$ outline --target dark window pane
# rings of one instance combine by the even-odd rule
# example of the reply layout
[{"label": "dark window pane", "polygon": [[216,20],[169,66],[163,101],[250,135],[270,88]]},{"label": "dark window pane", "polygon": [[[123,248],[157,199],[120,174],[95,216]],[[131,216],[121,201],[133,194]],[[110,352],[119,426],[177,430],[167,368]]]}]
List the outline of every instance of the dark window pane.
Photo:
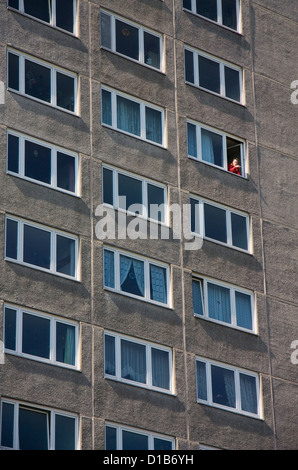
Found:
[{"label": "dark window pane", "polygon": [[103,168],[103,202],[108,204],[113,205],[113,171],[109,169],[105,168]]},{"label": "dark window pane", "polygon": [[167,304],[167,272],[165,268],[151,264],[150,265],[150,299],[156,301]]},{"label": "dark window pane", "polygon": [[256,414],[258,413],[258,405],[256,385],[256,379],[255,377],[240,373],[240,383],[241,405],[241,410],[249,412]]},{"label": "dark window pane", "polygon": [[[122,201],[119,198],[119,206],[120,208],[128,210],[131,205],[136,204],[141,205],[143,204],[142,193],[142,182],[136,179],[125,175],[119,174],[118,177],[118,193],[119,197],[126,198],[126,201]],[[140,206],[138,210],[133,212],[142,213],[142,209]]]},{"label": "dark window pane", "polygon": [[17,310],[6,307],[5,310],[5,348],[8,349],[12,350],[16,350],[16,311]]},{"label": "dark window pane", "polygon": [[75,450],[75,419],[71,417],[65,416],[60,415],[56,414],[55,419],[55,450]]},{"label": "dark window pane", "polygon": [[25,176],[51,185],[51,149],[33,142],[25,141]]},{"label": "dark window pane", "polygon": [[105,353],[104,351],[105,359],[105,373],[111,375],[115,376],[116,374],[116,366],[115,345],[115,337],[109,335],[105,335]]},{"label": "dark window pane", "polygon": [[198,14],[203,16],[214,21],[217,21],[217,0],[196,0],[196,6],[197,12]]},{"label": "dark window pane", "polygon": [[14,259],[17,259],[17,255],[18,249],[17,250],[18,240],[18,222],[7,218],[6,223],[6,257]]},{"label": "dark window pane", "polygon": [[197,390],[197,398],[203,400],[207,401],[207,386],[206,369],[206,365],[204,362],[198,361],[196,363],[196,370]]},{"label": "dark window pane", "polygon": [[8,87],[12,89],[20,91],[19,90],[19,56],[16,55],[9,52],[8,57]]},{"label": "dark window pane", "polygon": [[209,163],[222,167],[223,167],[223,153],[222,136],[202,128],[201,133],[202,155],[202,160]]},{"label": "dark window pane", "polygon": [[13,448],[13,442],[14,420],[14,405],[10,403],[2,403],[2,413],[1,419],[2,423],[1,430],[1,446],[9,448]]},{"label": "dark window pane", "polygon": [[109,125],[112,125],[112,109],[111,96],[111,92],[104,90],[102,90],[102,123]]},{"label": "dark window pane", "polygon": [[75,82],[74,78],[64,74],[57,72],[57,106],[68,110],[74,112],[75,110]]},{"label": "dark window pane", "polygon": [[133,59],[138,60],[139,58],[139,30],[135,27],[127,24],[119,20],[116,20],[116,51]]},{"label": "dark window pane", "polygon": [[114,254],[113,252],[108,250],[104,250],[104,286],[114,288],[115,286],[115,282],[114,263]]},{"label": "dark window pane", "polygon": [[197,158],[197,142],[196,131],[196,127],[194,124],[188,123],[187,124],[187,137],[188,155]]},{"label": "dark window pane", "polygon": [[50,22],[49,0],[24,0],[24,12],[34,17],[44,21],[48,23]]},{"label": "dark window pane", "polygon": [[19,408],[19,446],[20,450],[48,450],[48,416],[46,413],[42,412],[33,411],[25,408]]},{"label": "dark window pane", "polygon": [[19,138],[16,136],[9,134],[8,137],[8,160],[7,167],[8,171],[14,172],[15,173],[19,173]]},{"label": "dark window pane", "polygon": [[160,68],[160,41],[159,37],[156,36],[146,32],[144,32],[144,63],[158,69]]},{"label": "dark window pane", "polygon": [[22,344],[22,352],[28,354],[48,359],[50,358],[50,320],[30,314],[24,313],[23,316]]},{"label": "dark window pane", "polygon": [[57,235],[57,264],[56,268],[57,272],[68,275],[73,277],[75,276],[76,260],[75,248],[76,246],[75,240],[63,236]]},{"label": "dark window pane", "polygon": [[193,56],[193,52],[187,50],[186,49],[184,53],[185,55],[185,79],[187,82],[194,83],[194,69]]},{"label": "dark window pane", "polygon": [[146,128],[146,139],[157,143],[162,144],[162,114],[160,111],[150,108],[146,106],[145,110]]},{"label": "dark window pane", "polygon": [[204,88],[219,94],[220,92],[220,68],[219,63],[205,57],[199,56],[199,85]]},{"label": "dark window pane", "polygon": [[251,297],[250,295],[239,292],[235,292],[236,302],[236,309],[237,325],[244,328],[251,329],[252,329],[252,318],[251,301]]},{"label": "dark window pane", "polygon": [[124,431],[122,432],[123,444],[123,450],[148,450],[148,436],[137,433],[128,431]]},{"label": "dark window pane", "polygon": [[139,103],[133,101],[117,95],[117,128],[124,131],[135,135],[140,136],[140,107]]},{"label": "dark window pane", "polygon": [[168,390],[170,389],[170,382],[169,359],[169,354],[167,351],[163,351],[159,349],[153,348],[151,349],[152,371],[152,385],[161,388]]},{"label": "dark window pane", "polygon": [[183,8],[190,10],[191,10],[191,0],[183,0]]},{"label": "dark window pane", "polygon": [[120,286],[122,291],[135,295],[144,297],[145,288],[144,281],[144,262],[122,255],[120,255]]},{"label": "dark window pane", "polygon": [[59,362],[72,365],[75,365],[76,339],[75,330],[74,326],[59,322],[56,322],[56,360]]},{"label": "dark window pane", "polygon": [[106,426],[105,431],[105,450],[117,450],[117,432],[116,428],[110,427],[111,426]]},{"label": "dark window pane", "polygon": [[235,30],[237,30],[237,17],[236,0],[222,0],[222,19],[223,25],[224,25]]},{"label": "dark window pane", "polygon": [[194,313],[198,315],[204,315],[203,304],[202,285],[202,281],[198,281],[194,280],[196,281],[192,281],[192,285],[193,303],[193,307]]},{"label": "dark window pane", "polygon": [[200,233],[199,220],[199,201],[198,201],[194,199],[190,198],[190,207],[191,227],[191,232],[196,233]]},{"label": "dark window pane", "polygon": [[225,85],[226,93],[225,91],[226,97],[227,97],[236,101],[240,102],[240,82],[239,78],[240,76],[239,71],[230,68],[225,66]]},{"label": "dark window pane", "polygon": [[50,69],[46,67],[28,60],[25,60],[25,93],[31,96],[50,103],[51,101],[51,73]]},{"label": "dark window pane", "polygon": [[57,185],[59,188],[73,192],[75,192],[75,182],[76,178],[75,157],[65,154],[61,152],[57,152]]},{"label": "dark window pane", "polygon": [[165,220],[165,210],[164,206],[165,202],[164,193],[164,189],[151,184],[147,184],[147,189],[148,195],[147,193],[148,203],[148,213],[149,217],[162,222]]},{"label": "dark window pane", "polygon": [[50,269],[51,244],[51,236],[50,232],[37,228],[26,225],[24,225],[24,250],[23,261],[27,263],[47,269]]},{"label": "dark window pane", "polygon": [[56,26],[61,28],[72,33],[74,32],[74,14],[73,1],[75,0],[56,0]]},{"label": "dark window pane", "polygon": [[232,233],[232,241],[233,245],[239,248],[246,250],[248,249],[247,230],[247,221],[246,217],[236,214],[232,213],[231,215]]},{"label": "dark window pane", "polygon": [[234,376],[234,372],[217,366],[211,365],[212,381],[212,390],[213,402],[222,405],[230,407],[235,408],[236,404],[235,389]]},{"label": "dark window pane", "polygon": [[205,225],[205,236],[212,239],[220,241],[226,243],[227,241],[226,217],[226,211],[217,207],[204,203]]},{"label": "dark window pane", "polygon": [[146,383],[146,346],[125,340],[121,340],[121,376],[122,378],[134,381],[141,383]]},{"label": "dark window pane", "polygon": [[170,441],[158,438],[154,438],[154,449],[155,451],[164,450],[168,450],[166,451],[172,450],[172,442]]},{"label": "dark window pane", "polygon": [[8,0],[8,6],[13,7],[11,8],[19,9],[19,0]]},{"label": "dark window pane", "polygon": [[111,49],[112,45],[111,44],[111,16],[103,12],[101,12],[101,45],[106,48]]}]

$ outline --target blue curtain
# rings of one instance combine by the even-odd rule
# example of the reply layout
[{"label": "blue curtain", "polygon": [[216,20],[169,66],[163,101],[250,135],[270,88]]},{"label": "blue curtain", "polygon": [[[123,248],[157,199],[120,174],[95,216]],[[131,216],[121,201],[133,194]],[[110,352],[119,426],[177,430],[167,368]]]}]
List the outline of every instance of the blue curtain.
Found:
[{"label": "blue curtain", "polygon": [[146,368],[146,346],[125,340],[121,340],[121,377],[130,380],[142,383],[146,383],[147,379]]},{"label": "blue curtain", "polygon": [[201,135],[202,155],[202,160],[207,162],[210,163],[215,163],[213,147],[213,142],[209,131],[202,129],[201,131]]},{"label": "blue curtain", "polygon": [[145,108],[146,124],[146,139],[157,143],[162,144],[162,115],[160,111],[147,107]]},{"label": "blue curtain", "polygon": [[209,317],[214,319],[228,323],[231,323],[231,317],[230,294],[230,289],[216,285],[208,282],[208,299]]},{"label": "blue curtain", "polygon": [[166,275],[167,277],[166,269],[161,267],[150,264],[150,298],[155,301],[167,304],[167,282]]},{"label": "blue curtain", "polygon": [[240,381],[241,403],[241,410],[257,414],[258,412],[257,394],[256,389],[256,378],[245,374],[240,373]]},{"label": "blue curtain", "polygon": [[195,314],[203,315],[204,314],[203,307],[202,286],[202,282],[200,281],[194,280],[192,283],[193,303],[193,309]]},{"label": "blue curtain", "polygon": [[169,358],[169,353],[166,351],[164,351],[154,348],[151,349],[152,367],[152,385],[158,387],[169,390],[170,389]]},{"label": "blue curtain", "polygon": [[140,121],[140,104],[133,101],[117,95],[117,128],[124,131],[135,135],[140,136],[140,130],[141,126]]},{"label": "blue curtain", "polygon": [[106,287],[110,287],[114,288],[115,286],[114,265],[114,254],[112,251],[104,250],[104,284]]},{"label": "blue curtain", "polygon": [[252,328],[252,320],[251,301],[251,296],[243,293],[237,292],[235,293],[236,303],[236,309],[237,325],[241,327],[246,328],[251,330]]}]

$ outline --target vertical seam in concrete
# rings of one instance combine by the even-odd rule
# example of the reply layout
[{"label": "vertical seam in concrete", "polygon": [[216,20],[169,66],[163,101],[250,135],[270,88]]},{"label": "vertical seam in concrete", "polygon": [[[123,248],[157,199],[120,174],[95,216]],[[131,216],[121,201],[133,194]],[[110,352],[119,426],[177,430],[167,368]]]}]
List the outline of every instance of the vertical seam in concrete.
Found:
[{"label": "vertical seam in concrete", "polygon": [[263,232],[263,220],[261,198],[261,184],[259,166],[260,168],[260,158],[258,140],[257,117],[256,92],[255,87],[255,66],[254,55],[255,47],[252,22],[253,14],[253,0],[251,0],[250,7],[250,32],[252,44],[250,53],[252,68],[252,89],[254,113],[254,127],[256,151],[257,163],[258,185],[258,198],[260,221],[261,242],[262,252],[263,274],[263,284],[265,300],[267,319],[268,350],[268,356],[269,376],[271,395],[272,423],[273,426],[274,446],[276,450],[276,429],[273,392],[272,373],[272,365],[270,355],[270,329],[268,308],[267,293],[266,270],[265,252]]}]

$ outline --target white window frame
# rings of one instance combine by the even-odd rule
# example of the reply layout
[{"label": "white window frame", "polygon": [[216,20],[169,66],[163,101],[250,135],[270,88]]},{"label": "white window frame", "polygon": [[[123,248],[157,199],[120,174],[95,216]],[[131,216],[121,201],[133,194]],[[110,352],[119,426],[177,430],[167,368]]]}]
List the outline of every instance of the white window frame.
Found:
[{"label": "white window frame", "polygon": [[[30,359],[63,367],[69,369],[79,370],[80,366],[79,361],[79,326],[76,322],[62,318],[24,308],[16,305],[5,303],[4,306],[4,332],[5,330],[5,309],[8,308],[16,311],[16,345],[15,349],[10,349],[5,347],[5,352],[11,354]],[[49,342],[49,349],[50,355],[49,359],[34,355],[22,352],[23,317],[23,314],[27,314],[48,320],[50,321],[49,330],[50,335]],[[56,359],[56,324],[59,323],[71,326],[75,328],[75,364],[73,365],[67,363],[61,362]]]},{"label": "white window frame", "polygon": [[[174,394],[174,379],[173,375],[174,371],[173,364],[173,351],[168,347],[138,339],[125,335],[115,333],[105,330],[104,333],[104,351],[105,349],[105,336],[110,336],[115,338],[115,375],[110,375],[105,372],[105,358],[104,360],[104,377],[119,382],[151,390],[152,391],[156,391],[167,394],[172,395]],[[121,340],[125,340],[129,342],[144,346],[146,349],[146,370],[147,372],[146,383],[142,383],[127,379],[121,377]],[[169,374],[170,380],[170,385],[169,389],[160,388],[152,385],[152,371],[151,348],[160,350],[168,353]],[[103,356],[105,357],[105,351]]]},{"label": "white window frame", "polygon": [[[112,129],[116,131],[135,138],[139,139],[156,146],[164,148],[166,147],[165,122],[165,109],[155,105],[143,100],[138,99],[126,93],[117,91],[111,88],[106,86],[102,86],[100,91],[104,90],[111,93],[112,120],[112,124],[110,125],[105,123],[101,120],[102,126]],[[130,133],[117,127],[117,96],[124,98],[140,105],[140,114],[141,134],[140,136],[135,134]],[[157,111],[161,113],[162,140],[161,144],[157,142],[150,140],[146,138],[146,125],[145,108],[147,107]]]},{"label": "white window frame", "polygon": [[[38,405],[29,404],[22,402],[18,402],[14,400],[4,398],[1,401],[1,411],[0,432],[2,425],[2,408],[3,402],[14,406],[13,446],[12,448],[4,447],[0,447],[2,449],[10,449],[19,450],[19,408],[25,408],[31,411],[45,414],[49,417],[47,419],[48,431],[48,443],[49,447],[48,450],[55,450],[55,422],[56,416],[62,416],[71,418],[75,420],[75,450],[79,450],[79,426],[78,415],[72,413],[51,409],[46,407],[42,407]],[[0,444],[1,442],[1,435],[0,437]]]},{"label": "white window frame", "polygon": [[[244,90],[244,72],[242,68],[236,65],[219,58],[207,53],[191,47],[185,46],[183,51],[188,51],[192,53],[193,55],[194,82],[193,83],[186,80],[186,74],[185,77],[185,82],[200,89],[212,94],[223,98],[234,103],[241,105],[245,105],[244,98],[245,95]],[[219,93],[216,92],[207,88],[202,87],[199,83],[199,58],[200,56],[219,64],[220,91]],[[225,74],[224,72],[225,66],[239,73],[239,78],[240,100],[238,101],[226,96],[225,87]]]},{"label": "white window frame", "polygon": [[56,0],[51,0],[50,5],[50,22],[47,22],[41,19],[31,15],[25,12],[24,5],[24,0],[18,0],[20,6],[16,9],[10,6],[7,7],[14,11],[18,11],[19,13],[29,17],[41,23],[55,28],[67,34],[74,36],[78,36],[78,27],[77,0],[73,0],[73,16],[74,20],[73,25],[73,32],[69,31],[58,26],[56,26]]},{"label": "white window frame", "polygon": [[[102,48],[110,51],[120,56],[132,61],[140,64],[153,70],[164,73],[165,68],[164,61],[165,63],[164,54],[164,42],[163,35],[148,28],[142,26],[132,21],[120,16],[114,14],[106,10],[101,10],[99,14],[104,14],[110,17],[111,35],[110,39],[111,43],[111,48],[101,45]],[[138,29],[139,49],[139,56],[138,61],[128,56],[121,53],[116,50],[116,20],[120,21]],[[148,33],[158,38],[160,46],[160,67],[158,68],[149,65],[145,63],[144,54],[144,33]]]},{"label": "white window frame", "polygon": [[[240,138],[235,136],[198,122],[191,119],[187,119],[187,124],[193,124],[196,128],[197,155],[197,157],[191,156],[188,151],[188,157],[193,160],[198,161],[218,169],[223,170],[233,175],[244,178],[247,178],[246,161],[246,157],[247,149],[246,144],[244,140]],[[218,135],[222,138],[222,144],[223,154],[224,166],[219,166],[215,164],[203,160],[202,155],[201,134],[202,130],[206,130]],[[227,138],[230,138],[239,142],[241,151],[240,159],[240,163],[242,174],[240,175],[233,173],[228,170],[227,149]],[[187,129],[187,138],[188,136],[188,127]]]},{"label": "white window frame", "polygon": [[[207,400],[204,400],[198,397],[198,392],[196,389],[197,403],[205,404],[213,407],[243,415],[252,417],[262,419],[261,387],[261,378],[257,373],[240,368],[229,365],[218,361],[210,360],[200,356],[196,356],[195,360],[196,374],[196,381],[197,379],[197,361],[205,363],[206,367],[207,396]],[[211,366],[213,365],[219,367],[226,370],[232,371],[234,374],[235,394],[236,400],[236,407],[234,408],[224,405],[216,403],[212,401],[212,383]],[[245,411],[241,409],[240,377],[240,374],[242,374],[255,378],[256,382],[256,394],[257,398],[258,410],[257,414]]]},{"label": "white window frame", "polygon": [[[56,275],[67,279],[79,281],[79,241],[77,236],[61,231],[56,230],[47,226],[32,222],[6,214],[5,221],[5,248],[4,259],[8,261],[13,262],[28,267],[44,272]],[[50,269],[48,269],[24,262],[23,259],[23,251],[24,229],[24,225],[31,227],[50,233]],[[68,239],[75,241],[75,276],[72,276],[61,273],[56,270],[56,241],[58,235]],[[17,259],[11,258],[6,256],[6,246],[7,224],[7,220],[11,220],[18,223],[17,238]]]},{"label": "white window frame", "polygon": [[[256,315],[256,301],[254,293],[252,291],[225,282],[219,281],[209,277],[201,276],[195,274],[192,278],[192,281],[200,283],[201,296],[202,300],[203,315],[194,312],[194,316],[198,318],[203,319],[239,330],[251,333],[257,334]],[[231,316],[231,323],[230,323],[215,319],[209,316],[208,299],[208,283],[209,283],[228,289],[230,294]],[[248,329],[237,325],[236,308],[236,292],[244,294],[250,297],[251,312],[252,320],[252,329]]]},{"label": "white window frame", "polygon": [[236,0],[237,24],[237,29],[234,29],[227,26],[223,24],[222,19],[222,0],[217,0],[217,21],[215,21],[209,18],[199,14],[196,11],[196,0],[191,0],[191,10],[190,10],[185,7],[183,7],[183,11],[184,10],[191,13],[212,23],[216,24],[233,32],[241,34],[242,33],[241,14],[241,9],[240,0]]},{"label": "white window frame", "polygon": [[[78,104],[79,100],[79,79],[78,75],[62,68],[49,63],[41,59],[38,59],[30,55],[22,53],[14,49],[8,48],[7,51],[7,64],[8,64],[9,53],[19,57],[19,90],[8,87],[6,88],[10,91],[21,95],[38,102],[73,115],[79,115],[79,108]],[[46,101],[25,93],[25,60],[27,60],[50,70],[51,80],[51,102]],[[74,111],[58,106],[57,101],[57,73],[61,73],[61,74],[71,78],[74,80],[74,96],[75,100],[74,105]],[[7,65],[7,84],[9,83],[9,68]]]},{"label": "white window frame", "polygon": [[[142,198],[143,202],[142,207],[143,213],[136,216],[158,223],[162,225],[169,226],[168,206],[168,202],[167,187],[164,185],[153,180],[141,177],[133,173],[111,166],[103,164],[102,169],[106,169],[113,172],[113,206],[107,203],[103,202],[104,205],[115,208],[116,210],[121,211],[134,216],[137,214],[128,210],[127,211],[119,207],[118,179],[119,175],[123,175],[131,178],[137,180],[142,183]],[[164,214],[165,220],[160,222],[155,219],[149,217],[147,190],[149,184],[157,187],[163,190],[164,194]],[[102,173],[103,176],[103,170]]]},{"label": "white window frame", "polygon": [[[109,422],[105,422],[105,433],[107,427],[112,428],[116,430],[116,444],[117,450],[123,450],[123,431],[125,431],[148,437],[148,450],[154,450],[154,440],[155,438],[170,442],[172,446],[171,450],[175,450],[175,439],[170,437],[159,434],[141,430],[140,429],[128,426],[124,426],[116,424]],[[106,444],[105,447],[106,449]]]},{"label": "white window frame", "polygon": [[[27,135],[9,130],[7,132],[7,150],[8,148],[8,136],[11,135],[19,138],[19,172],[16,173],[8,169],[8,150],[7,153],[7,173],[14,176],[18,176],[20,178],[40,185],[45,186],[70,195],[79,197],[79,158],[77,153],[68,150],[51,144],[36,138],[33,138]],[[45,147],[51,151],[51,184],[25,176],[25,141]],[[74,192],[61,188],[57,184],[57,155],[58,151],[75,159],[75,190]]]},{"label": "white window frame", "polygon": [[[203,198],[190,194],[189,198],[198,202],[198,215],[197,219],[199,227],[199,232],[190,232],[199,235],[203,238],[209,241],[225,246],[229,247],[235,250],[250,254],[252,253],[252,237],[251,222],[249,214],[243,212]],[[225,211],[226,219],[227,243],[221,241],[216,239],[210,238],[205,235],[205,225],[204,204],[206,204]],[[231,215],[233,214],[238,215],[246,219],[246,226],[247,242],[248,246],[247,250],[233,245],[232,240],[232,228]]]},{"label": "white window frame", "polygon": [[[126,251],[113,248],[107,245],[103,245],[103,285],[104,289],[124,295],[132,298],[168,308],[171,308],[172,304],[171,293],[171,286],[170,267],[168,264],[157,261],[137,255],[134,253]],[[136,260],[144,263],[144,297],[129,293],[121,290],[120,281],[120,255],[126,256]],[[167,289],[167,303],[164,303],[153,300],[150,299],[150,265],[160,267],[166,269],[167,277],[166,275]],[[105,285],[104,274],[104,251],[106,250],[114,253],[114,279],[115,287],[113,288]]]}]

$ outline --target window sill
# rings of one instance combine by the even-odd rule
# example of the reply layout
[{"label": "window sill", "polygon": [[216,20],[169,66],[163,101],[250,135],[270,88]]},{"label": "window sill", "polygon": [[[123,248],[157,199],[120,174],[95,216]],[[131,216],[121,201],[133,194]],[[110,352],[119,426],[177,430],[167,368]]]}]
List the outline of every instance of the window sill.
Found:
[{"label": "window sill", "polygon": [[155,392],[174,397],[178,396],[173,392],[169,390],[152,387],[148,386],[144,384],[124,379],[114,377],[107,374],[104,374],[104,378],[111,381],[127,385],[129,385],[146,390],[150,391],[151,392]]},{"label": "window sill", "polygon": [[257,332],[254,330],[245,329],[235,325],[218,320],[208,317],[199,314],[193,313],[194,317],[211,323],[216,324],[220,326],[229,328],[229,329],[243,333],[246,333],[255,337],[259,336]]},{"label": "window sill", "polygon": [[[168,222],[159,221],[143,215],[134,213],[129,211],[103,202],[102,205],[108,209],[112,210],[121,214],[124,214],[127,218],[140,219],[140,220],[149,223],[147,224],[152,224],[160,226],[165,228],[166,229],[170,229],[170,226]],[[149,237],[150,239],[150,234]]]},{"label": "window sill", "polygon": [[200,235],[193,232],[191,232],[191,235],[195,236],[202,237],[203,241],[207,241],[227,248],[236,251],[234,252],[238,252],[252,256],[253,256],[253,252],[249,250],[246,250],[232,246],[216,240],[203,236]]},{"label": "window sill", "polygon": [[248,174],[249,173],[245,173],[245,175],[239,175],[228,170],[222,167],[204,161],[190,155],[188,155],[188,158],[198,163],[201,163],[207,166],[208,167],[210,167],[225,173],[225,174],[229,174],[233,176],[233,177],[237,177],[243,180],[248,181],[249,181]]},{"label": "window sill", "polygon": [[186,85],[188,85],[202,91],[214,96],[215,96],[231,103],[233,103],[244,108],[246,108],[246,105],[241,101],[237,101],[230,98],[217,93],[190,82],[186,81],[185,80]]},{"label": "window sill", "polygon": [[218,404],[209,403],[202,400],[197,399],[198,404],[207,406],[211,408],[217,409],[223,411],[232,412],[230,413],[236,414],[243,417],[252,418],[260,421],[264,421],[264,418],[259,415],[239,410],[234,409],[230,407],[217,405]]},{"label": "window sill", "polygon": [[113,288],[107,286],[103,286],[104,290],[108,292],[111,292],[118,295],[124,296],[131,299],[147,303],[148,304],[159,307],[169,310],[174,310],[172,309],[174,308],[169,305],[143,298],[142,297],[127,293],[128,292],[120,292],[117,290]]},{"label": "window sill", "polygon": [[81,372],[81,369],[77,366],[73,366],[61,363],[55,362],[50,361],[40,357],[36,357],[31,355],[22,353],[18,353],[12,350],[4,349],[4,354],[10,355],[16,357],[28,360],[30,360],[43,364],[52,365],[50,366],[59,367],[76,372]]},{"label": "window sill", "polygon": [[143,142],[147,144],[152,145],[158,148],[162,149],[167,150],[167,148],[165,145],[157,143],[156,142],[144,139],[141,137],[127,132],[119,129],[115,129],[115,128],[107,124],[103,123],[101,123],[102,127],[109,129],[113,131],[121,134],[135,139],[141,142]]},{"label": "window sill", "polygon": [[161,75],[166,76],[166,72],[164,71],[164,67],[163,67],[160,69],[156,68],[129,57],[116,51],[114,51],[104,46],[100,46],[100,49],[109,53],[127,60],[140,66],[153,71],[154,72],[156,72]]},{"label": "window sill", "polygon": [[15,264],[23,267],[28,268],[41,272],[48,274],[67,280],[73,281],[79,283],[81,282],[80,279],[63,274],[54,272],[44,268],[33,265],[18,261],[14,259],[4,256],[4,260],[10,263],[14,263]]},{"label": "window sill", "polygon": [[58,188],[55,187],[48,184],[31,179],[30,178],[21,176],[8,170],[6,171],[7,175],[18,178],[19,179],[48,189],[73,197],[80,199],[80,195],[69,191]]},{"label": "window sill", "polygon": [[233,33],[241,37],[243,37],[243,33],[241,31],[233,29],[218,22],[210,19],[190,10],[186,9],[187,8],[182,7],[182,10],[189,14],[208,22],[209,23],[213,24]]}]

